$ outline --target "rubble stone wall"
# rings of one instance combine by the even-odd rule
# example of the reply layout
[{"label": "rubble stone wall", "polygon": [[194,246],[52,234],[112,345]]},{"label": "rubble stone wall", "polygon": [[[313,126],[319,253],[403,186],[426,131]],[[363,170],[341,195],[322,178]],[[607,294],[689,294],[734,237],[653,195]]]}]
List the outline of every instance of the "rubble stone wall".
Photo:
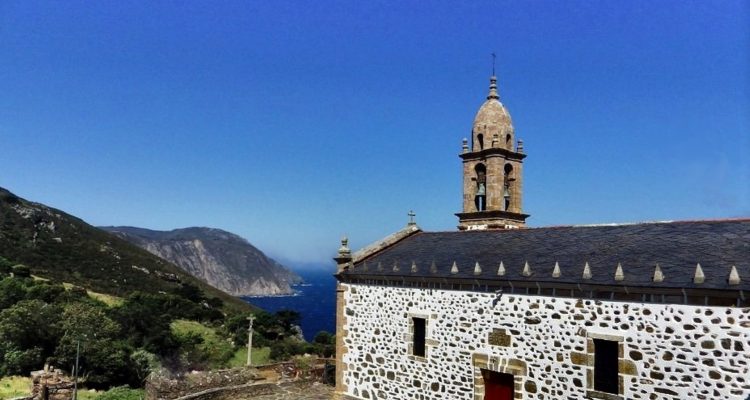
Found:
[{"label": "rubble stone wall", "polygon": [[[481,369],[513,374],[516,399],[559,399],[576,400],[585,398],[626,399],[661,399],[714,398],[744,400],[750,395],[750,308],[641,303],[559,298],[531,295],[498,295],[491,293],[342,284],[345,288],[344,312],[346,316],[343,362],[348,365],[341,377],[347,398],[368,399],[455,399],[478,400],[484,397]],[[619,394],[610,394],[593,391],[593,339],[618,341]],[[427,317],[426,358],[410,355],[410,320],[415,315]]]}]

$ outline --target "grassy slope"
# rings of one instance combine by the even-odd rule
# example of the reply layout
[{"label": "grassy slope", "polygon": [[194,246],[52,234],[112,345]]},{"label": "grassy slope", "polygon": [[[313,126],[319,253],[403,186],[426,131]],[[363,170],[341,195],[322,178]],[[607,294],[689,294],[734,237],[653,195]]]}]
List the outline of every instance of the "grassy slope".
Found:
[{"label": "grassy slope", "polygon": [[[226,308],[242,312],[251,311],[251,306],[239,299],[221,292],[184,272],[179,268],[125,241],[96,228],[75,217],[58,210],[24,200],[0,187],[0,256],[27,265],[35,275],[61,282],[67,282],[84,287],[94,292],[122,297],[136,290],[153,293],[173,289],[178,284],[158,276],[170,274],[199,287],[209,297],[217,297],[223,300]],[[148,269],[148,274],[132,266]]]},{"label": "grassy slope", "polygon": [[9,399],[30,394],[31,390],[31,379],[27,377],[10,376],[12,377],[4,377],[0,379],[0,399]]},{"label": "grassy slope", "polygon": [[[184,337],[190,334],[198,335],[204,340],[200,346],[202,350],[210,355],[211,368],[239,367],[246,365],[247,351],[245,347],[235,351],[232,344],[222,337],[212,328],[206,326],[198,322],[185,320],[178,320],[171,323],[171,328],[177,337]],[[269,346],[262,348],[254,348],[251,356],[253,365],[265,364],[269,362],[270,350]]]},{"label": "grassy slope", "polygon": [[[251,356],[252,365],[256,366],[270,363],[270,347],[255,348],[254,346]],[[238,367],[242,367],[246,365],[247,355],[247,350],[245,346],[236,351],[228,363],[228,367],[233,368]]]},{"label": "grassy slope", "polygon": [[[29,377],[11,376],[0,378],[0,400],[10,399],[18,397],[31,395],[31,380]],[[78,393],[78,400],[94,400],[100,397],[105,392],[99,392],[81,388]],[[143,393],[142,389],[140,392]]]}]

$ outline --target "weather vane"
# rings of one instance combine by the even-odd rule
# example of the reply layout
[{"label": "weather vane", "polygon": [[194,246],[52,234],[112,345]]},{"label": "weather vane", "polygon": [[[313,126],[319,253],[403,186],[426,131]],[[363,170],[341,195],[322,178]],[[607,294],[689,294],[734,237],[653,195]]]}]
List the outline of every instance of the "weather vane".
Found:
[{"label": "weather vane", "polygon": [[496,55],[494,51],[492,54],[491,52],[492,58],[492,75],[495,76],[495,65]]}]

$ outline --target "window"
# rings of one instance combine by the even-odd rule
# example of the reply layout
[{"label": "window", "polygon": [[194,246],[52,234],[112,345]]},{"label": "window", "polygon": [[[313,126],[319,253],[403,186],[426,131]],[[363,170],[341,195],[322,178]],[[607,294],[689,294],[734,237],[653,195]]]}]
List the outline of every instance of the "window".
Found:
[{"label": "window", "polygon": [[483,136],[482,134],[478,134],[477,137],[477,139],[479,150],[483,150]]},{"label": "window", "polygon": [[412,352],[414,356],[425,357],[426,355],[425,349],[426,349],[425,343],[426,339],[426,326],[427,322],[425,318],[414,317],[412,318],[413,326],[413,352]]},{"label": "window", "polygon": [[615,341],[600,339],[594,339],[594,390],[608,393],[619,394],[618,371],[618,349],[619,343]]}]

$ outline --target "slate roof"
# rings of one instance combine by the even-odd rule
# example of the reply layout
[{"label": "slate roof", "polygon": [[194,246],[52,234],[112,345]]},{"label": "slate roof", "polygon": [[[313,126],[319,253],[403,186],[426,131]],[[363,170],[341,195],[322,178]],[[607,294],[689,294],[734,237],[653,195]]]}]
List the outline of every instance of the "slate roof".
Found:
[{"label": "slate roof", "polygon": [[[454,278],[484,281],[525,281],[642,287],[689,288],[740,290],[750,290],[750,219],[648,223],[621,225],[552,227],[511,230],[439,232],[416,232],[382,250],[354,260],[354,266],[340,273],[344,277],[368,276]],[[703,283],[693,283],[697,262],[701,265],[705,278]],[[728,280],[732,266],[737,268],[741,282],[729,285]],[[654,271],[658,263],[665,279],[654,283]],[[615,272],[619,262],[624,274],[623,280],[615,280]],[[585,263],[590,265],[591,279],[582,279]],[[560,276],[555,278],[552,274],[556,261],[560,268]],[[526,277],[522,272],[527,262],[532,273]],[[504,265],[505,275],[497,276],[500,262]],[[454,261],[458,270],[455,274],[450,271]],[[480,265],[481,273],[475,274],[476,262]]]}]

